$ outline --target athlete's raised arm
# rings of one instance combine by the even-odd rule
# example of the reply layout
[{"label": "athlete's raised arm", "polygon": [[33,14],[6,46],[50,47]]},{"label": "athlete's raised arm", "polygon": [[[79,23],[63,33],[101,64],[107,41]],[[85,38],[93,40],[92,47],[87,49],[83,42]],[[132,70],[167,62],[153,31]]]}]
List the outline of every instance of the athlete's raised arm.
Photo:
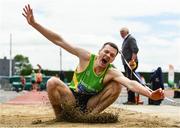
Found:
[{"label": "athlete's raised arm", "polygon": [[58,34],[46,28],[37,22],[36,21],[33,15],[33,11],[29,4],[27,5],[23,8],[23,12],[22,14],[26,19],[29,24],[30,25],[38,31],[43,35],[49,40],[55,44],[61,47],[69,52],[74,55],[75,55],[81,59],[89,59],[90,53],[84,49],[77,47],[71,44],[66,41]]}]

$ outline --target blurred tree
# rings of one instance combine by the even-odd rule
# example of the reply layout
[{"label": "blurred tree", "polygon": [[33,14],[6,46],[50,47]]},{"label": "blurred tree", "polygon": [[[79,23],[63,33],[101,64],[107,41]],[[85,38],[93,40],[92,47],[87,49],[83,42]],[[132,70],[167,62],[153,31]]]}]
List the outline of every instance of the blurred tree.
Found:
[{"label": "blurred tree", "polygon": [[19,54],[14,57],[15,65],[15,74],[18,75],[27,75],[31,74],[32,68],[32,66],[29,61],[28,57],[26,57],[22,55]]}]

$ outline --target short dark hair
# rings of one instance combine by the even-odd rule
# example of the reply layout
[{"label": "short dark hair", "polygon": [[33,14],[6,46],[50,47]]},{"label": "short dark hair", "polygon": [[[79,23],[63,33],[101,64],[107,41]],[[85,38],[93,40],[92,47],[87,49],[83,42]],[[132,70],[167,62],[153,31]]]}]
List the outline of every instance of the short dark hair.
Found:
[{"label": "short dark hair", "polygon": [[102,50],[106,45],[110,45],[112,47],[117,50],[116,56],[118,54],[119,50],[117,45],[111,42],[107,42],[105,43],[104,44],[101,49]]}]

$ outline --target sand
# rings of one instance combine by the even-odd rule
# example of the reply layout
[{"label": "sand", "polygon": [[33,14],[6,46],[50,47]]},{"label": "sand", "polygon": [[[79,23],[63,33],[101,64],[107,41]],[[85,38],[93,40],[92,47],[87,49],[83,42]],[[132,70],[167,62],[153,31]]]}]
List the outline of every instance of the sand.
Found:
[{"label": "sand", "polygon": [[36,127],[44,127],[55,128],[59,127],[66,128],[66,127],[71,128],[75,127],[80,128],[86,128],[90,127],[95,128],[100,128],[107,127],[111,128],[132,127],[138,127],[136,128],[143,127],[153,127],[151,128],[158,127],[169,127],[167,128],[174,127],[180,127],[180,121],[177,120],[179,119],[171,118],[171,116],[164,116],[163,118],[162,114],[159,116],[156,114],[152,112],[151,113],[147,113],[139,112],[127,109],[124,106],[119,108],[111,106],[105,110],[105,112],[109,112],[120,115],[118,117],[118,122],[116,123],[72,123],[63,121],[61,122],[56,122],[55,119],[53,111],[50,105],[16,105],[0,104],[0,127],[31,127],[29,128]]}]

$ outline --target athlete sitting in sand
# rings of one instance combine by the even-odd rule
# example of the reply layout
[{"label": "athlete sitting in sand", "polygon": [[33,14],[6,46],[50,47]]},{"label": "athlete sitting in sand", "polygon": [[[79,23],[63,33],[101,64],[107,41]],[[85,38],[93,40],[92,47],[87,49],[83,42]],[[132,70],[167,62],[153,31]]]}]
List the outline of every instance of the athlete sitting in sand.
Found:
[{"label": "athlete sitting in sand", "polygon": [[146,88],[135,81],[127,79],[121,72],[116,69],[112,67],[111,63],[113,62],[115,58],[118,53],[118,47],[113,43],[109,42],[105,43],[101,49],[99,50],[98,55],[91,54],[91,53],[70,43],[65,41],[61,36],[47,29],[35,21],[31,7],[28,4],[24,9],[23,15],[27,20],[28,23],[53,43],[61,47],[70,53],[78,57],[79,59],[79,63],[74,73],[73,78],[69,86],[68,86],[59,79],[55,77],[50,78],[47,83],[47,90],[49,98],[55,113],[57,119],[61,114],[62,109],[64,104],[72,106],[78,105],[82,111],[88,110],[89,114],[97,114],[101,112],[114,102],[118,97],[120,93],[123,85],[124,86],[135,92],[143,95],[155,100],[164,99],[164,93],[162,89],[159,89],[151,92]]}]

